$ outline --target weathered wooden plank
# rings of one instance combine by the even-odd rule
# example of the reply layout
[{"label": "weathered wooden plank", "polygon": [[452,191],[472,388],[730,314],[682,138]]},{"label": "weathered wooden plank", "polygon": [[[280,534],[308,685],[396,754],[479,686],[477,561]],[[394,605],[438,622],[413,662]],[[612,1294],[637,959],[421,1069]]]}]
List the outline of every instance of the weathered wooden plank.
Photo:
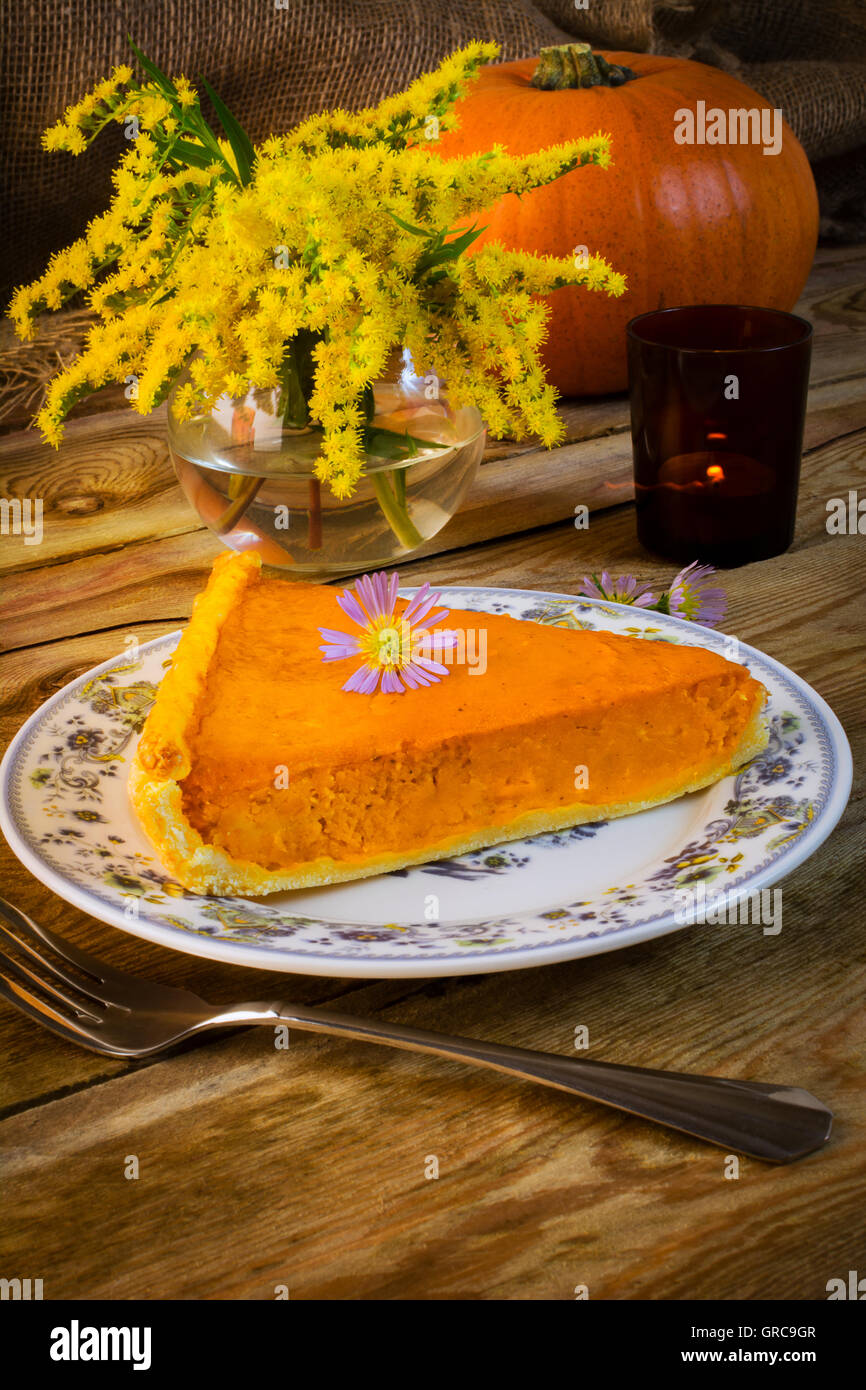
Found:
[{"label": "weathered wooden plank", "polygon": [[115,630],[116,650],[123,650],[123,635],[136,630],[136,625],[160,612],[167,620],[176,617],[178,625],[188,617],[194,595],[202,586],[202,579],[224,546],[209,530],[203,529],[178,536],[144,542],[31,570],[18,571],[3,577],[0,604],[0,650],[95,631],[109,625]]},{"label": "weathered wooden plank", "polygon": [[[741,1161],[739,1180],[726,1181],[724,1153],[599,1108],[451,1064],[295,1034],[289,1052],[275,1052],[269,1029],[236,1037],[6,1119],[0,1126],[7,1214],[0,1240],[4,1268],[26,1267],[46,1279],[46,1297],[272,1298],[276,1284],[288,1284],[292,1298],[572,1298],[575,1284],[588,1284],[592,1298],[822,1298],[827,1278],[862,1261],[863,1234],[852,1218],[863,1177],[863,1093],[850,1051],[866,1042],[861,1002],[865,978],[853,921],[840,921],[834,933],[800,916],[775,939],[748,928],[693,931],[617,954],[548,969],[431,988],[382,1012],[405,1021],[568,1052],[577,1023],[588,1026],[592,1056],[802,1084],[838,1109],[837,1135],[825,1153],[788,1169]],[[128,1154],[139,1158],[141,1178],[123,1180]],[[424,1180],[430,1155],[439,1159],[439,1180]],[[806,870],[799,888],[812,898]]]},{"label": "weathered wooden plank", "polygon": [[8,435],[0,441],[0,491],[4,496],[42,498],[44,538],[39,547],[26,545],[23,537],[5,537],[0,552],[0,570],[7,571],[34,565],[33,551],[39,549],[39,564],[117,547],[141,539],[169,536],[197,529],[198,520],[183,498],[170,466],[160,411],[146,421],[126,410],[70,422],[66,443],[57,452],[41,442],[34,433]]}]

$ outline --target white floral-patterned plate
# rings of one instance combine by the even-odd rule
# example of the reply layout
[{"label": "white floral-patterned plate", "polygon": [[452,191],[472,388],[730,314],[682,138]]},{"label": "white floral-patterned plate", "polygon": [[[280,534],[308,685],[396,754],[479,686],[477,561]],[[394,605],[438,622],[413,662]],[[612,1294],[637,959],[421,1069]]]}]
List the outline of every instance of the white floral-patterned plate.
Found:
[{"label": "white floral-patterned plate", "polygon": [[357,883],[251,899],[188,894],[166,874],[128,806],[125,769],[179,633],[160,638],[73,681],[32,715],[10,746],[0,769],[0,824],[14,852],[35,876],[63,898],[101,920],[171,948],[249,966],[314,974],[361,977],[454,975],[539,965],[612,950],[675,930],[686,922],[684,889],[728,902],[771,885],[812,854],[831,832],[848,801],[852,760],[844,731],[826,703],[796,675],[756,650],[693,623],[617,604],[531,591],[460,587],[441,590],[448,606],[708,647],[745,664],[770,692],[771,741],[768,750],[748,767],[711,788],[638,815],[541,836]]}]

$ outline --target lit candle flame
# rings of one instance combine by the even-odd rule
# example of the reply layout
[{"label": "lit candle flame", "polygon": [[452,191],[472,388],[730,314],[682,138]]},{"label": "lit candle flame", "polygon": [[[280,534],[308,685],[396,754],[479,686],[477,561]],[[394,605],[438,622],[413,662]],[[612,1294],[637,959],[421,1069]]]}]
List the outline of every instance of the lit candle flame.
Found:
[{"label": "lit candle flame", "polygon": [[724,481],[725,477],[723,468],[719,465],[709,465],[706,470],[706,475],[710,482],[716,483]]}]

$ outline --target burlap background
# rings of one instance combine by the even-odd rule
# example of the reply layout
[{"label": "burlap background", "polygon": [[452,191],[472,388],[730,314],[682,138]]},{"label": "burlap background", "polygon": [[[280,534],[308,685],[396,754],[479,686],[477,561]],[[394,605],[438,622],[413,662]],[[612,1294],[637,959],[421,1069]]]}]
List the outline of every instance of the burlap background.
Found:
[{"label": "burlap background", "polygon": [[544,44],[576,36],[610,47],[678,53],[728,68],[781,107],[814,162],[821,193],[824,233],[840,238],[864,235],[866,120],[866,6],[862,0],[591,0],[587,9],[577,9],[573,0],[347,0],[78,0],[5,0],[0,9],[3,61],[0,109],[1,203],[5,225],[0,294],[38,273],[51,250],[71,240],[109,196],[109,171],[122,142],[119,130],[107,131],[92,150],[79,159],[41,152],[39,134],[79,95],[127,55],[127,33],[168,72],[207,76],[255,137],[287,127],[315,109],[370,102],[401,86],[452,49],[473,38],[492,37],[501,42],[503,59],[527,56]]}]

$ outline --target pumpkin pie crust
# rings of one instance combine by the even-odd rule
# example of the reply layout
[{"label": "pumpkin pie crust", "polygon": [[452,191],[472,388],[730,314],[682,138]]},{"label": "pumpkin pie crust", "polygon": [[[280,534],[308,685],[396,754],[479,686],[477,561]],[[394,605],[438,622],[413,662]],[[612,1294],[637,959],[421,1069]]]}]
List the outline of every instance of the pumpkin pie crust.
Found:
[{"label": "pumpkin pie crust", "polygon": [[352,663],[322,661],[318,627],[345,627],[333,588],[264,577],[255,553],[218,558],[148,716],[130,772],[131,801],[162,862],[185,888],[200,893],[255,895],[361,878],[543,832],[641,811],[719,781],[767,747],[764,688],[747,670],[704,648],[552,626],[484,613],[449,611],[447,628],[466,632],[466,651],[486,651],[486,669],[455,663],[441,682],[399,695],[343,691]]}]

